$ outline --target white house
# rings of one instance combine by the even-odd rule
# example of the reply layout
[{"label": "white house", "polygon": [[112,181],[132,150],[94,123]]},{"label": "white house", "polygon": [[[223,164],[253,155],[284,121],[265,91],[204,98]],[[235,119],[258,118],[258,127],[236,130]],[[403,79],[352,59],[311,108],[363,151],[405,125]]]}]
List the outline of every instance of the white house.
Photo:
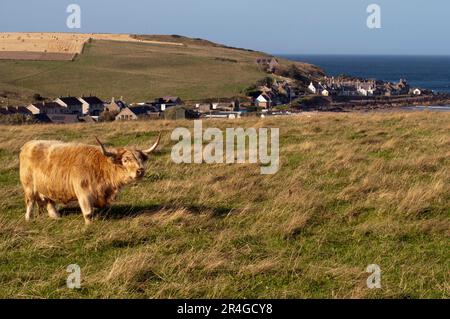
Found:
[{"label": "white house", "polygon": [[272,102],[269,96],[268,95],[263,93],[258,96],[255,101],[255,106],[259,107],[268,108],[272,105]]},{"label": "white house", "polygon": [[324,89],[321,91],[321,95],[326,97],[330,96],[330,91],[328,89]]},{"label": "white house", "polygon": [[89,96],[85,97],[81,97],[77,99],[82,103],[82,111],[84,115],[88,115],[86,114],[97,116],[102,112],[104,111],[105,107],[105,103],[97,97],[95,96]]},{"label": "white house", "polygon": [[317,92],[317,89],[314,85],[312,81],[308,87],[309,90],[314,94],[318,93]]},{"label": "white house", "polygon": [[369,96],[373,95],[373,90],[361,87],[360,86],[357,90],[357,92],[361,95],[365,96]]},{"label": "white house", "polygon": [[55,102],[42,102],[38,103],[33,103],[27,106],[27,108],[31,113],[35,115],[38,114],[64,114],[68,113],[68,112],[67,108],[62,106],[59,104]]},{"label": "white house", "polygon": [[82,104],[76,97],[72,97],[68,96],[70,97],[62,97],[58,98],[53,102],[55,102],[64,107],[67,108],[67,113],[72,114],[82,114],[83,109]]},{"label": "white house", "polygon": [[371,96],[374,94],[375,88],[371,84],[367,83],[362,83],[357,86],[357,91],[360,95],[365,96]]}]

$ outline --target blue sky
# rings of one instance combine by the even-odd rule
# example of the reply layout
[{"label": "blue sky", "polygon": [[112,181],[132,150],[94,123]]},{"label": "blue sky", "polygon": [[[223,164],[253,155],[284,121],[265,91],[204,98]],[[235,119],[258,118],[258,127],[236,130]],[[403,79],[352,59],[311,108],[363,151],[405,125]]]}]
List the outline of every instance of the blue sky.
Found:
[{"label": "blue sky", "polygon": [[[450,14],[450,1],[445,0],[261,0],[94,0],[0,0],[0,31],[61,31],[160,34],[178,34],[209,39],[216,42],[274,53],[324,54],[423,54],[450,55],[450,24],[447,16]],[[68,29],[66,25],[67,14],[66,9],[71,2],[81,5],[82,28],[74,30]],[[380,5],[382,29],[369,29],[365,24],[369,15],[366,11],[367,6],[373,3]]]}]

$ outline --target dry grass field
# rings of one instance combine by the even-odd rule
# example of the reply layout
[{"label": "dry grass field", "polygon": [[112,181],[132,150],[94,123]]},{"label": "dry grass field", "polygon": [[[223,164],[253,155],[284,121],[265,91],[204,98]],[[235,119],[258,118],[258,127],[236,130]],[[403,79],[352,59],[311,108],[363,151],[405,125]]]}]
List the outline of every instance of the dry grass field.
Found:
[{"label": "dry grass field", "polygon": [[88,40],[101,40],[127,42],[139,42],[148,44],[152,44],[176,46],[181,46],[184,44],[175,42],[137,39],[127,34],[108,34],[86,33],[55,33],[33,32],[29,33],[17,32],[2,32],[0,35],[0,52],[29,52],[52,53],[79,54],[83,52],[83,47]]},{"label": "dry grass field", "polygon": [[[129,297],[134,298],[220,297],[241,298],[446,298],[450,297],[449,275],[450,195],[450,113],[325,114],[284,118],[251,118],[232,121],[204,121],[203,127],[280,127],[281,168],[276,175],[260,176],[259,166],[252,164],[228,165],[187,164],[177,165],[170,160],[171,147],[170,134],[175,127],[194,127],[192,122],[151,121],[57,126],[4,126],[0,131],[0,297],[41,298]],[[127,187],[113,207],[98,214],[97,221],[87,228],[77,207],[63,208],[63,219],[55,221],[42,214],[29,224],[24,221],[24,206],[18,176],[18,155],[21,145],[31,139],[56,139],[93,143],[96,134],[111,146],[146,145],[153,140],[159,130],[164,134],[161,148],[149,162],[147,175],[142,182]],[[377,263],[382,269],[382,288],[371,290],[366,287],[366,266]],[[75,263],[81,267],[82,288],[77,290],[66,289],[67,265]]]},{"label": "dry grass field", "polygon": [[126,43],[128,42],[137,43],[144,43],[150,45],[183,46],[183,43],[171,41],[162,41],[139,39],[127,34],[67,33],[45,33],[33,32],[29,33],[15,32],[4,32],[0,34],[0,60],[37,61],[72,61],[78,54],[82,54],[85,44],[92,40],[115,41]]}]

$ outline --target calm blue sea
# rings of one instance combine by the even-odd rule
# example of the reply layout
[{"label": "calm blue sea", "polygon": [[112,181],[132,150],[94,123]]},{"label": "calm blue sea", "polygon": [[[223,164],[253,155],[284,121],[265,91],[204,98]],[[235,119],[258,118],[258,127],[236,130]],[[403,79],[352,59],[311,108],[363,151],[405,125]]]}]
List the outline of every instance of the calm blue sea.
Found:
[{"label": "calm blue sea", "polygon": [[328,74],[334,76],[345,74],[365,78],[375,78],[380,80],[397,82],[402,78],[407,79],[410,85],[433,90],[437,92],[446,92],[450,93],[450,56],[365,56],[321,55],[278,55],[291,60],[311,63],[320,67]]}]

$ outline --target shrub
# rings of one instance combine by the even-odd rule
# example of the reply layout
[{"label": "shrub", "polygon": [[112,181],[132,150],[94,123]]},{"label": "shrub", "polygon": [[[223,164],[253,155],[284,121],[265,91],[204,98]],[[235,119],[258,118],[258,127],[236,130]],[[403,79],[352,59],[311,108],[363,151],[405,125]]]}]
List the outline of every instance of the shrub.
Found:
[{"label": "shrub", "polygon": [[104,122],[110,122],[115,121],[115,119],[118,114],[118,112],[103,111],[100,115],[99,117],[99,121]]},{"label": "shrub", "polygon": [[288,67],[285,67],[279,66],[276,68],[274,73],[281,76],[286,77],[293,79],[294,79],[302,84],[309,84],[310,80],[309,77],[304,74],[299,68],[299,67],[294,64],[293,64]]},{"label": "shrub", "polygon": [[35,93],[34,95],[33,93],[33,99],[36,101],[43,101],[44,99],[39,93]]},{"label": "shrub", "polygon": [[23,124],[33,124],[38,122],[30,115],[18,114],[11,114],[9,115],[0,115],[0,124],[20,125]]},{"label": "shrub", "polygon": [[268,76],[263,79],[262,79],[257,82],[257,86],[264,86],[271,87],[273,85],[274,81],[274,79],[273,78]]}]

